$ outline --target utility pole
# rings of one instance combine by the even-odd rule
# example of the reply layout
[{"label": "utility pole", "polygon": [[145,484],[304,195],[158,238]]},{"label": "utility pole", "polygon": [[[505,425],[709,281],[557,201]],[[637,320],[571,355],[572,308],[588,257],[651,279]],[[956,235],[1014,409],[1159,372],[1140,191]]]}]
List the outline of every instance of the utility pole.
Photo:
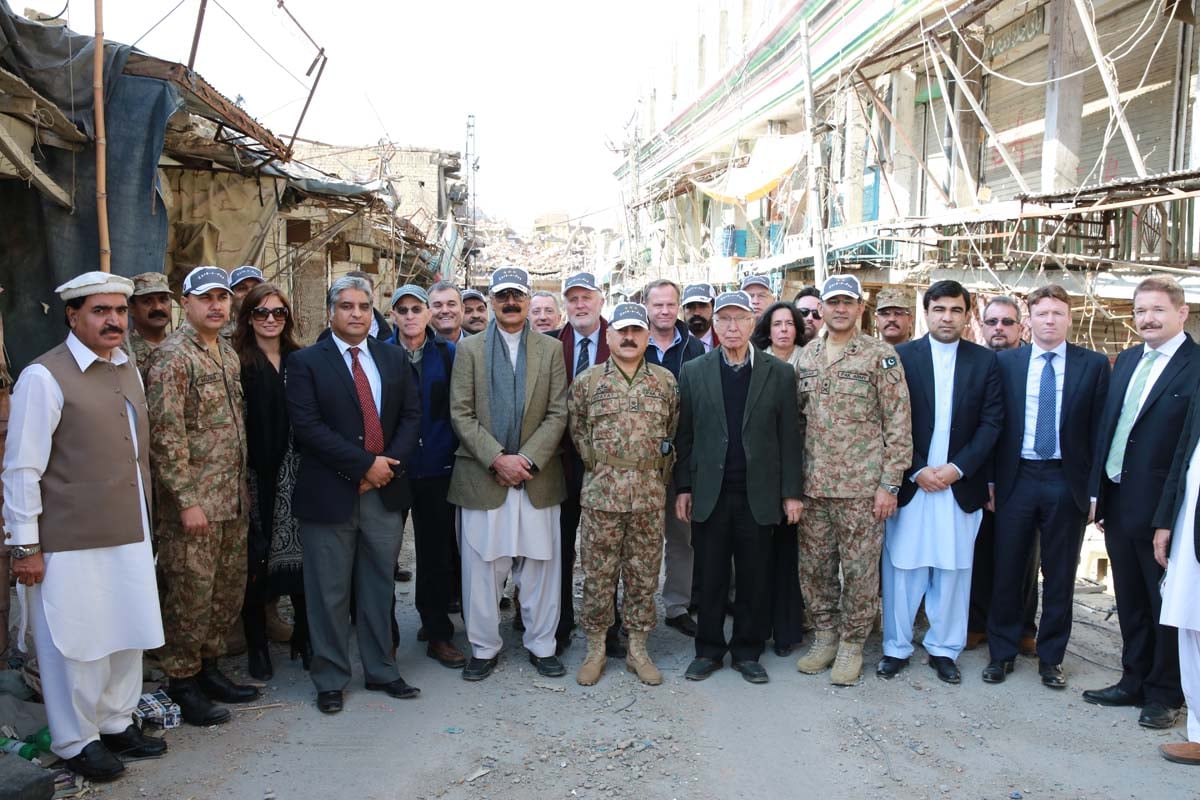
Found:
[{"label": "utility pole", "polygon": [[816,137],[815,100],[812,78],[809,32],[806,20],[802,20],[799,33],[803,50],[803,62],[805,98],[805,122],[810,135],[810,148],[808,156],[809,212],[807,220],[811,244],[813,249],[814,283],[818,288],[822,286],[827,276],[826,249],[824,235],[824,210],[822,200],[821,182],[824,170],[823,151]]},{"label": "utility pole", "polygon": [[627,146],[629,162],[628,172],[630,183],[628,196],[629,200],[627,215],[627,228],[629,247],[629,262],[627,270],[627,278],[632,279],[639,276],[641,255],[639,215],[638,206],[640,199],[640,100],[633,116],[631,136]]},{"label": "utility pole", "polygon": [[468,194],[471,206],[470,231],[470,239],[468,243],[464,285],[469,287],[471,283],[471,269],[472,265],[470,255],[477,245],[477,217],[476,192],[478,161],[476,150],[475,115],[470,113],[467,118],[465,152],[465,164],[467,171]]}]

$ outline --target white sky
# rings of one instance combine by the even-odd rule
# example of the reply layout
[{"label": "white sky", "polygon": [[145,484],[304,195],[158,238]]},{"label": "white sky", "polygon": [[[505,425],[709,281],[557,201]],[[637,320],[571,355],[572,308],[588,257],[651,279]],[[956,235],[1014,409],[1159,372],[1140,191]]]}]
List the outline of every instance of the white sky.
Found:
[{"label": "white sky", "polygon": [[[620,159],[605,148],[605,136],[619,144],[636,103],[640,78],[661,62],[661,56],[641,45],[663,30],[646,17],[687,0],[606,0],[586,3],[575,0],[404,0],[388,2],[381,0],[285,0],[287,7],[330,57],[300,136],[337,144],[371,144],[386,136],[399,143],[462,151],[468,113],[476,114],[479,207],[524,229],[539,213],[562,210],[576,216],[619,203],[618,186],[611,173]],[[302,83],[316,51],[272,0],[209,0],[195,67],[212,85],[231,98],[244,96],[248,112],[286,142],[294,127],[308,91],[262,53],[215,2],[226,9]],[[132,44],[179,0],[110,0],[104,4],[106,38]],[[139,49],[168,60],[187,61],[200,0],[183,0],[181,7],[138,44]],[[94,31],[93,2],[72,0],[68,14],[71,28],[89,34]],[[59,0],[17,0],[53,14],[60,9]],[[610,221],[596,216],[589,225]]]}]

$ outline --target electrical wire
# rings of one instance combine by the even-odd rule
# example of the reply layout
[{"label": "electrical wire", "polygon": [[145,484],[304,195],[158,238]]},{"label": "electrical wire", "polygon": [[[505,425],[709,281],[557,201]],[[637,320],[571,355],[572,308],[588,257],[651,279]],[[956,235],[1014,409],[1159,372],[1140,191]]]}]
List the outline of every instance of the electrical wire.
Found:
[{"label": "electrical wire", "polygon": [[286,67],[267,50],[228,10],[224,8],[218,0],[212,0],[213,4],[225,14],[260,51],[265,55],[300,86],[307,91],[311,88]]},{"label": "electrical wire", "polygon": [[147,36],[152,32],[163,22],[167,19],[188,0],[179,0],[170,10],[132,43],[131,47],[134,48]]}]

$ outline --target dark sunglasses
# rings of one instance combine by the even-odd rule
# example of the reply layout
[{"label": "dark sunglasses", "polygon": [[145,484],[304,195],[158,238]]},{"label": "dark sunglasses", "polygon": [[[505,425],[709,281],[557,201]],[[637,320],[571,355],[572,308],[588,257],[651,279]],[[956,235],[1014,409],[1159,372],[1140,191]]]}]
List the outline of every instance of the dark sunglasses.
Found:
[{"label": "dark sunglasses", "polygon": [[983,325],[990,327],[1002,326],[1005,327],[1011,327],[1018,324],[1016,319],[1008,318],[990,318],[984,320]]},{"label": "dark sunglasses", "polygon": [[415,305],[410,307],[397,305],[393,310],[400,316],[413,315],[419,314],[425,310],[425,306],[417,306]]},{"label": "dark sunglasses", "polygon": [[797,310],[802,318],[807,318],[811,316],[814,320],[821,320],[822,318],[818,309],[798,308]]},{"label": "dark sunglasses", "polygon": [[269,316],[273,317],[277,320],[285,320],[289,315],[288,308],[280,306],[272,308],[262,307],[256,307],[251,311],[251,315],[254,320],[261,321],[265,321]]},{"label": "dark sunglasses", "polygon": [[522,300],[527,296],[524,292],[514,289],[506,289],[495,293],[493,296],[500,301],[505,302],[512,300]]}]

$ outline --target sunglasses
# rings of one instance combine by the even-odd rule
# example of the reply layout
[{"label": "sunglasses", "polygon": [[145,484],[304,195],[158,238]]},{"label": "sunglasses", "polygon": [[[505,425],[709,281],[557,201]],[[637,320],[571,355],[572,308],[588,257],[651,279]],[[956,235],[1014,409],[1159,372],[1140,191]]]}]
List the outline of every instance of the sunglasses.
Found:
[{"label": "sunglasses", "polygon": [[520,290],[512,289],[507,289],[494,293],[493,297],[503,302],[506,302],[512,300],[521,300],[525,298],[526,294]]},{"label": "sunglasses", "polygon": [[401,316],[409,315],[410,314],[415,315],[419,314],[425,310],[424,306],[415,306],[410,307],[397,305],[393,310],[396,313]]},{"label": "sunglasses", "polygon": [[1008,318],[990,318],[984,320],[983,325],[990,327],[1002,326],[1005,327],[1011,327],[1018,324],[1016,319]]},{"label": "sunglasses", "polygon": [[288,309],[282,306],[273,308],[261,307],[256,307],[251,311],[251,315],[254,320],[260,321],[264,321],[270,316],[277,320],[285,320],[289,315]]},{"label": "sunglasses", "polygon": [[802,318],[807,318],[811,316],[814,320],[821,320],[822,318],[818,309],[798,308],[797,310]]}]

